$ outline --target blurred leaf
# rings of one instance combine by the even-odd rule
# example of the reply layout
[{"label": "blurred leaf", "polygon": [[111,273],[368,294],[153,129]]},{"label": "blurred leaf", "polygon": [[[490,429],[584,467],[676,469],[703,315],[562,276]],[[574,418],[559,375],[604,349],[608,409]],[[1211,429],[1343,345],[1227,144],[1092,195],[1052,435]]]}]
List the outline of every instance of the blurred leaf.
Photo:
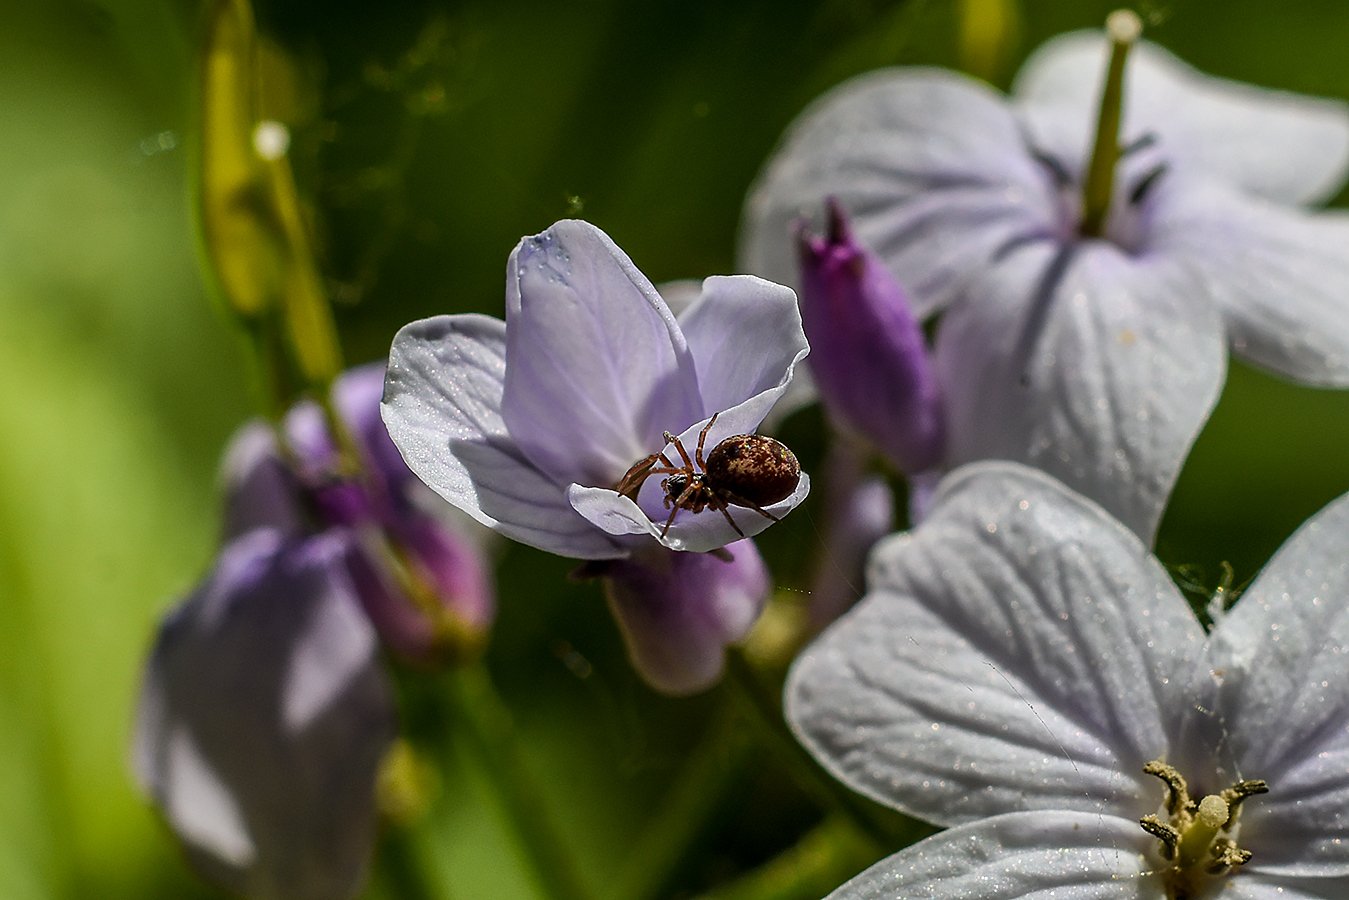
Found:
[{"label": "blurred leaf", "polygon": [[7,878],[43,882],[52,897],[52,879],[67,883],[77,895],[134,896],[133,886],[162,864],[163,846],[145,802],[133,791],[126,764],[126,748],[141,657],[152,633],[156,611],[186,585],[184,560],[205,559],[215,532],[213,504],[182,477],[170,448],[156,434],[154,413],[128,392],[129,383],[97,365],[73,365],[68,336],[50,330],[40,319],[12,317],[0,339],[0,382],[26,386],[0,408],[0,432],[10,438],[0,445],[0,533],[23,536],[8,552],[0,572],[0,657],[8,661],[0,699],[1,731],[30,738],[0,742],[0,753],[17,755],[0,777],[19,781],[0,790],[10,803],[35,802],[36,807],[0,817],[0,846],[29,849],[17,867],[3,866]]}]

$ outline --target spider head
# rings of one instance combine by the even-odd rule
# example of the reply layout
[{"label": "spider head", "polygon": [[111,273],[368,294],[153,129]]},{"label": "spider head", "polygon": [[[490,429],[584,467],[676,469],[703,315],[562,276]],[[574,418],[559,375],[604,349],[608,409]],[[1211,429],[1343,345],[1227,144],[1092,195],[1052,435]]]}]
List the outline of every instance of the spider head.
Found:
[{"label": "spider head", "polygon": [[665,493],[665,503],[667,507],[674,502],[685,492],[689,485],[690,475],[681,471],[671,475],[662,482],[662,488]]}]

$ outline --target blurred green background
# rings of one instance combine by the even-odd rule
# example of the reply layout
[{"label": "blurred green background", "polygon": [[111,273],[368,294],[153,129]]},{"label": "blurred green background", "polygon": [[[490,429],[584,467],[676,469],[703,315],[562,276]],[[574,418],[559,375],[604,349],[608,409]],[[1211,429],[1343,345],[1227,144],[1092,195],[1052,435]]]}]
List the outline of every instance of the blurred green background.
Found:
[{"label": "blurred green background", "polygon": [[[192,211],[194,53],[200,9],[190,2],[6,2],[0,16],[0,377],[0,760],[0,898],[213,896],[192,877],[127,776],[127,745],[139,665],[159,615],[201,576],[213,553],[217,525],[216,458],[232,429],[256,407],[240,344],[204,287]],[[517,239],[567,216],[583,216],[608,231],[654,281],[732,271],[738,213],[745,190],[786,124],[817,93],[854,73],[892,63],[968,64],[1004,86],[1027,51],[1055,32],[1100,24],[1112,4],[1031,0],[1015,5],[1016,29],[978,31],[993,50],[961,40],[961,5],[936,0],[718,3],[627,2],[304,3],[261,4],[259,24],[297,63],[293,156],[300,188],[319,215],[322,255],[350,363],[383,357],[396,327],[427,314],[473,310],[501,314],[505,258]],[[714,697],[663,701],[635,681],[595,586],[564,582],[568,562],[512,547],[501,577],[501,617],[489,661],[528,738],[525,744],[592,884],[616,891],[638,827],[714,708]],[[1299,522],[1349,487],[1349,394],[1294,388],[1234,364],[1225,396],[1188,463],[1163,527],[1158,552],[1167,563],[1190,564],[1213,585],[1225,559],[1244,583]],[[1261,84],[1349,99],[1348,7],[1338,0],[1206,0],[1141,6],[1151,36],[1203,70]],[[531,896],[474,771],[452,758],[423,850],[462,897]],[[702,886],[783,848],[810,819],[808,807],[765,774],[730,785],[679,885]],[[800,586],[819,533],[811,505],[759,542],[785,586]],[[803,413],[787,423],[788,441],[809,464],[822,451],[818,415]],[[982,25],[1004,3],[973,0]],[[371,893],[397,893],[381,874]]]}]

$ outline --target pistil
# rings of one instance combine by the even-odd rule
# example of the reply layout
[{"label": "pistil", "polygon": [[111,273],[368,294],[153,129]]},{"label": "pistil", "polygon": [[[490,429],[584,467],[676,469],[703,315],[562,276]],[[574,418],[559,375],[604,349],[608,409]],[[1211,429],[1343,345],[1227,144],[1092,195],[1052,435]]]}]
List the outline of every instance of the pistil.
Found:
[{"label": "pistil", "polygon": [[1094,143],[1087,164],[1083,190],[1082,218],[1080,227],[1081,235],[1094,237],[1101,236],[1107,217],[1114,188],[1115,169],[1120,156],[1119,133],[1122,111],[1124,66],[1129,51],[1141,35],[1142,23],[1136,14],[1128,10],[1116,10],[1106,20],[1106,33],[1112,45],[1100,105]]}]

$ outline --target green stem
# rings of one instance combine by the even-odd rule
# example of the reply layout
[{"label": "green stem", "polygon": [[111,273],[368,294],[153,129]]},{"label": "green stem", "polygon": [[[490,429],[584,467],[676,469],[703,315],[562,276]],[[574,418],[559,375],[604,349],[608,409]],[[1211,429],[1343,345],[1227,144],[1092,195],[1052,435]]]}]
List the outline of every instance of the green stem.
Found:
[{"label": "green stem", "polygon": [[377,857],[379,882],[387,887],[388,895],[403,900],[450,900],[449,890],[432,876],[433,867],[428,858],[428,851],[423,834],[410,827],[394,825],[388,828],[381,840]]},{"label": "green stem", "polygon": [[724,705],[718,718],[665,794],[666,798],[656,816],[644,829],[634,847],[627,854],[617,880],[618,887],[609,895],[626,900],[639,900],[668,895],[673,876],[708,832],[719,812],[726,808],[736,786],[744,783],[745,770],[753,757],[754,744],[745,735],[729,705]]},{"label": "green stem", "polygon": [[767,693],[757,674],[739,652],[732,650],[727,657],[727,682],[736,692],[770,749],[791,772],[801,787],[813,795],[818,802],[846,817],[880,848],[893,848],[900,837],[912,831],[910,820],[895,815],[893,823],[882,817],[886,811],[850,790],[821,769],[818,764],[800,745],[785,724],[778,705]]},{"label": "green stem", "polygon": [[537,786],[518,750],[511,715],[493,686],[485,669],[480,664],[467,666],[452,674],[447,681],[456,706],[455,725],[476,757],[507,817],[518,842],[534,869],[537,881],[546,896],[559,900],[588,900],[590,894],[584,887],[565,844],[547,816],[542,803],[543,793]]},{"label": "green stem", "polygon": [[1122,111],[1124,66],[1129,51],[1141,34],[1141,22],[1136,14],[1127,10],[1117,10],[1108,17],[1105,28],[1112,45],[1102,96],[1093,147],[1089,158],[1083,188],[1083,211],[1080,229],[1084,236],[1101,236],[1113,194],[1114,176],[1119,156],[1119,129]]}]

